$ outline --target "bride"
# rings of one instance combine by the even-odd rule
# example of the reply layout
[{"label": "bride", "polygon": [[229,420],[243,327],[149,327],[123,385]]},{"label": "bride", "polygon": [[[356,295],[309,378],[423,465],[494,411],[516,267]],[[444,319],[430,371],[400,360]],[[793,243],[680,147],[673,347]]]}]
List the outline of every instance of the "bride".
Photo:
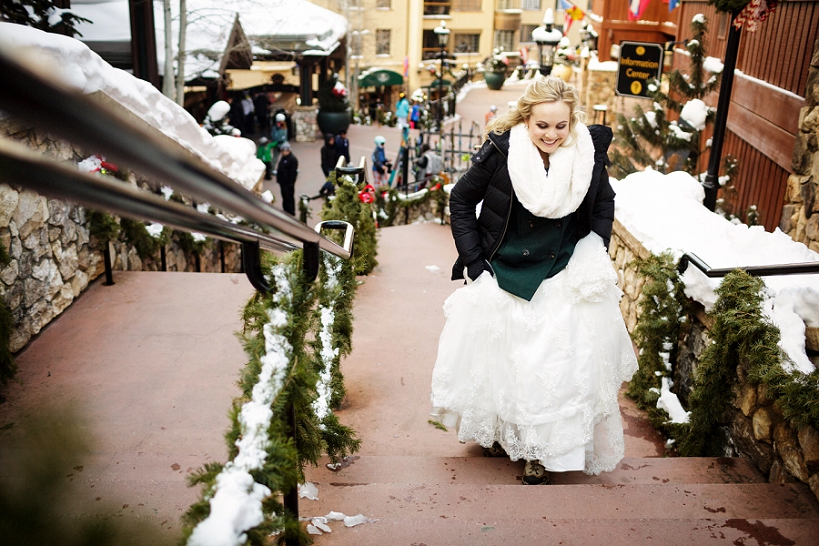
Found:
[{"label": "bride", "polygon": [[[608,181],[606,153],[613,134],[607,126],[584,126],[585,114],[578,109],[578,92],[558,77],[531,82],[513,110],[488,124],[486,138],[471,167],[453,188],[450,201],[452,231],[459,256],[453,268],[452,280],[467,278],[467,285],[455,291],[443,304],[446,318],[433,374],[431,399],[434,413],[444,424],[457,427],[459,441],[478,441],[487,456],[507,454],[512,460],[525,459],[524,484],[548,484],[548,472],[581,471],[592,474],[613,470],[624,455],[623,432],[617,397],[620,385],[637,370],[636,358],[617,303],[622,294],[616,285],[617,278],[606,251],[614,217],[614,193]],[[475,207],[482,202],[479,218]]]}]

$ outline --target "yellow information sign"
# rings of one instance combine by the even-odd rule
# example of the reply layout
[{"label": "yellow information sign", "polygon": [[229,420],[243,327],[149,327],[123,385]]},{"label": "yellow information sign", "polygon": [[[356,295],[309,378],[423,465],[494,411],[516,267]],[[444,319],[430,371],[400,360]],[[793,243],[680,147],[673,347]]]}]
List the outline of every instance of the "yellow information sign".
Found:
[{"label": "yellow information sign", "polygon": [[654,43],[624,42],[620,43],[620,54],[619,58],[616,85],[616,94],[641,98],[647,98],[648,83],[653,80],[659,80],[662,73],[664,50],[663,45]]}]

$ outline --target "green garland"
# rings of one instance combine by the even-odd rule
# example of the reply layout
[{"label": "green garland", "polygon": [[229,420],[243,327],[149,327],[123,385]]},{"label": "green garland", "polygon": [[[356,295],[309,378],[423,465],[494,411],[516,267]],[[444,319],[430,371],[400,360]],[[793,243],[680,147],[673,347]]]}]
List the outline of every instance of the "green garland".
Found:
[{"label": "green garland", "polygon": [[733,400],[739,366],[744,367],[750,385],[766,385],[769,396],[794,428],[810,425],[819,428],[819,369],[805,376],[797,371],[786,372],[780,363],[787,358],[779,347],[780,331],[767,321],[762,309],[764,281],[739,270],[728,274],[716,292],[719,298],[712,312],[715,322],[710,334],[712,342],[702,354],[697,372],[695,384],[690,400],[691,418],[689,427],[681,442],[681,453],[688,456],[699,456],[719,453],[718,447],[711,442],[714,430],[723,423],[724,415]]},{"label": "green garland", "polygon": [[731,13],[738,12],[745,8],[749,4],[749,0],[709,0],[708,3],[715,6],[717,11]]},{"label": "green garland", "polygon": [[[316,465],[323,452],[335,463],[357,450],[360,444],[353,430],[340,424],[336,416],[330,412],[319,418],[316,412],[317,385],[322,367],[320,327],[321,308],[337,310],[332,326],[327,330],[334,354],[333,368],[338,380],[329,382],[343,397],[343,386],[337,360],[351,349],[352,318],[350,314],[355,281],[349,261],[339,265],[325,256],[321,287],[316,288],[303,278],[301,251],[278,257],[263,256],[263,267],[271,289],[269,294],[255,293],[244,309],[242,317],[245,325],[242,338],[249,360],[238,381],[243,394],[234,401],[230,415],[232,426],[225,436],[231,461],[241,454],[237,445],[244,437],[240,418],[242,407],[252,398],[266,359],[275,358],[270,353],[270,335],[281,336],[285,346],[288,364],[279,390],[270,406],[273,416],[266,434],[269,439],[264,466],[251,472],[255,482],[269,488],[272,494],[263,500],[264,522],[247,532],[248,544],[268,544],[270,535],[282,531],[281,538],[305,545],[309,540],[292,514],[286,513],[278,500],[278,494],[290,490],[304,480],[303,467],[308,463]],[[210,515],[210,500],[216,493],[217,476],[232,464],[224,465],[209,463],[191,475],[190,485],[203,485],[202,499],[191,507],[183,519],[185,524],[184,541],[188,540],[197,525]],[[295,442],[288,437],[287,410],[294,407],[296,420]],[[317,340],[306,345],[305,339]]]},{"label": "green garland", "polygon": [[126,243],[134,247],[141,260],[145,260],[149,258],[154,259],[161,246],[167,244],[170,239],[170,232],[167,228],[163,229],[162,235],[158,238],[151,236],[147,230],[146,222],[133,220],[126,218],[121,218],[120,223],[121,229]]},{"label": "green garland", "polygon": [[331,176],[336,186],[335,198],[325,201],[321,214],[322,220],[341,220],[351,223],[355,230],[352,262],[355,275],[368,275],[378,264],[376,259],[377,251],[376,225],[373,216],[373,206],[362,202],[358,193],[364,189],[364,184],[358,186],[351,176],[344,176],[339,180],[334,180],[335,172]]},{"label": "green garland", "polygon": [[108,243],[116,239],[120,232],[120,224],[114,216],[106,212],[93,209],[88,209],[86,212],[86,219],[89,224],[89,234],[96,239],[96,244],[94,248],[98,250],[103,250]]},{"label": "green garland", "polygon": [[683,285],[677,272],[673,255],[669,251],[658,256],[653,254],[646,259],[637,259],[630,264],[645,281],[641,290],[642,299],[639,304],[641,315],[634,333],[636,343],[640,350],[638,361],[639,368],[630,382],[627,394],[636,402],[639,407],[647,412],[653,425],[668,434],[674,435],[674,429],[680,425],[670,424],[668,414],[663,410],[656,407],[660,392],[662,377],[669,375],[670,362],[676,362],[677,343],[682,325],[687,321],[688,307]]},{"label": "green garland", "polygon": [[433,188],[419,196],[407,199],[402,199],[402,194],[395,188],[390,188],[385,192],[379,192],[376,197],[376,207],[379,211],[380,226],[387,227],[395,225],[397,220],[402,212],[408,209],[422,206],[432,200],[436,203],[436,209],[438,212],[443,211],[447,204],[447,195],[442,186],[443,179],[439,177],[433,177],[429,183]]}]

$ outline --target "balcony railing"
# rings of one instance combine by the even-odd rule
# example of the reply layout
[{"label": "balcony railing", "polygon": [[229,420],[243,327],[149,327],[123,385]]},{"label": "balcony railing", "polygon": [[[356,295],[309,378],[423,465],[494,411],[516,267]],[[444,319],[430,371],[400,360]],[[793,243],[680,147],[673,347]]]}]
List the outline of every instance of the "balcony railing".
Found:
[{"label": "balcony railing", "polygon": [[451,10],[451,6],[452,2],[447,0],[442,1],[439,0],[435,1],[424,1],[424,16],[445,15],[449,15]]}]

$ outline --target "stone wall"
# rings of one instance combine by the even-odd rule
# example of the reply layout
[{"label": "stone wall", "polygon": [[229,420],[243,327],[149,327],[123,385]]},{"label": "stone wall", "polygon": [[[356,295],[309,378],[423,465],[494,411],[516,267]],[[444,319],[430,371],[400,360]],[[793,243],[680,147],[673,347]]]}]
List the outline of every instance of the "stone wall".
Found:
[{"label": "stone wall", "polygon": [[[819,499],[819,432],[810,425],[797,430],[788,423],[775,403],[767,395],[765,386],[753,386],[748,383],[745,365],[740,365],[737,371],[739,381],[729,426],[723,427],[727,456],[738,454],[750,458],[772,483],[782,483],[800,481],[808,484]],[[639,316],[638,307],[643,280],[629,264],[636,258],[646,258],[650,253],[616,219],[609,251],[618,275],[619,285],[624,292],[620,305],[629,331],[633,332]],[[677,362],[673,364],[674,391],[683,404],[687,405],[699,356],[711,342],[708,333],[714,322],[700,306],[695,305],[694,316],[678,346]],[[810,328],[805,339],[809,349],[819,349],[816,329]]]},{"label": "stone wall", "polygon": [[294,107],[292,115],[292,119],[295,126],[295,142],[314,142],[318,131],[317,116],[317,108],[312,106],[308,107],[300,107]]},{"label": "stone wall", "polygon": [[[47,324],[66,309],[104,270],[103,254],[90,233],[84,207],[39,195],[20,186],[0,184],[0,239],[12,261],[0,271],[0,296],[11,311],[14,323],[10,343],[10,350],[17,353]],[[175,239],[166,246],[166,263],[168,271],[222,271],[223,255],[226,272],[241,272],[239,245],[209,240],[206,250],[198,257],[184,252]],[[0,123],[0,135],[19,141],[50,158],[75,164],[89,155],[67,144],[18,125],[4,118]],[[160,255],[142,261],[134,248],[119,240],[111,243],[113,270],[157,271],[161,268]],[[128,183],[149,187],[149,183],[131,172]]]},{"label": "stone wall", "polygon": [[817,194],[819,183],[819,38],[815,43],[808,76],[806,95],[806,106],[800,111],[799,124],[791,166],[793,173],[789,176],[787,194],[784,199],[788,202],[783,208],[780,229],[796,241],[806,244],[811,250],[819,252],[819,201]]}]

